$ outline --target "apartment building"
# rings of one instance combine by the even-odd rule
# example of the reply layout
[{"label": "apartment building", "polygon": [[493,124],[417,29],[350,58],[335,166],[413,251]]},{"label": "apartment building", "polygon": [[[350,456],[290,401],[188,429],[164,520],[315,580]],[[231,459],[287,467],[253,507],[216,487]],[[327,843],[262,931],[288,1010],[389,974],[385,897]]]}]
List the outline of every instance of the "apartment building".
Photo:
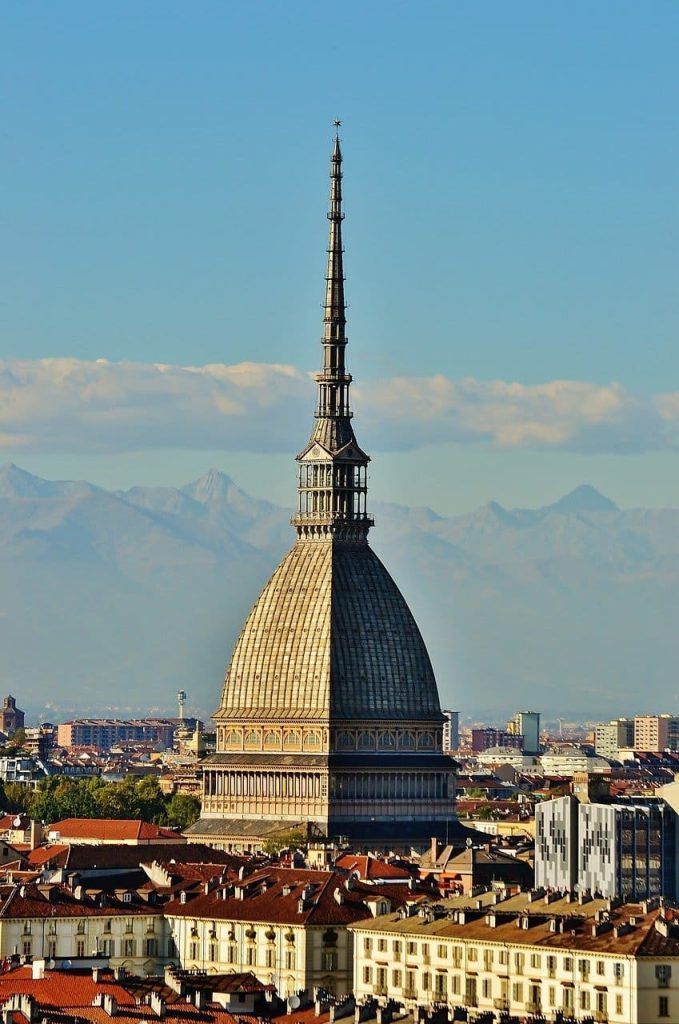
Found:
[{"label": "apartment building", "polygon": [[606,1021],[612,1024],[651,1024],[679,1019],[679,926],[656,904],[616,906],[605,900],[576,901],[538,890],[513,896],[490,890],[473,898],[463,897],[416,909],[406,909],[351,926],[355,944],[354,989],[358,1003],[375,999],[384,1004],[397,1004],[415,1015],[446,1006],[450,1015],[466,1007],[478,1013],[505,1013],[522,1020],[535,1015],[550,1021],[562,1019]]},{"label": "apartment building", "polygon": [[635,749],[635,720],[628,718],[618,718],[606,723],[598,723],[595,728],[595,751],[597,756],[618,761],[622,750]]},{"label": "apartment building", "polygon": [[614,803],[579,802],[575,796],[568,795],[535,806],[536,839],[535,858],[535,885],[566,891],[583,891],[626,900],[650,898],[656,896],[675,898],[677,891],[677,814],[665,801],[657,798],[626,800]]},{"label": "apartment building", "polygon": [[169,931],[184,969],[223,972],[253,971],[262,981],[273,984],[283,998],[318,986],[339,996],[351,993],[354,951],[353,936],[347,927],[362,919],[388,912],[414,896],[407,886],[367,884],[335,872],[266,867],[231,884],[219,881],[202,895],[180,894],[164,908]]},{"label": "apartment building", "polygon": [[166,928],[161,908],[153,891],[142,894],[134,888],[126,888],[122,882],[120,889],[104,891],[95,883],[90,883],[91,889],[79,884],[72,888],[58,883],[46,884],[0,884],[0,958],[16,955],[26,958],[45,958],[49,960],[90,957],[100,953],[107,957],[112,967],[120,966],[137,973],[154,974],[177,953]]},{"label": "apartment building", "polygon": [[442,747],[443,751],[447,753],[455,751],[459,748],[459,711],[446,709],[443,712],[445,719],[443,726]]},{"label": "apartment building", "polygon": [[538,754],[540,750],[540,713],[533,711],[519,711],[506,725],[509,733],[523,737],[522,748],[525,754]]},{"label": "apartment building", "polygon": [[679,717],[667,714],[657,715],[636,716],[634,720],[634,750],[655,753],[660,753],[667,750],[675,751],[679,750]]},{"label": "apartment building", "polygon": [[517,751],[523,751],[523,736],[494,727],[488,726],[471,729],[471,744],[473,753],[480,753],[496,747],[505,748],[510,748]]}]

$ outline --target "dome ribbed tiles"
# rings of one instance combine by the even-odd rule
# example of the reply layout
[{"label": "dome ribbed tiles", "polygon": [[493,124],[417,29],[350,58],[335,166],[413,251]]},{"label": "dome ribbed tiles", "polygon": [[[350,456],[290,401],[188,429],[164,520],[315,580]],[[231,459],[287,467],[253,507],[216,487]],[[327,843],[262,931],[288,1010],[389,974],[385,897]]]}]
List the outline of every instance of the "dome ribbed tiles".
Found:
[{"label": "dome ribbed tiles", "polygon": [[434,676],[426,648],[410,610],[386,569],[366,543],[353,545],[330,540],[315,541],[301,540],[296,543],[263,590],[249,616],[236,645],[225,682],[219,717],[227,718],[440,720],[440,708]]}]

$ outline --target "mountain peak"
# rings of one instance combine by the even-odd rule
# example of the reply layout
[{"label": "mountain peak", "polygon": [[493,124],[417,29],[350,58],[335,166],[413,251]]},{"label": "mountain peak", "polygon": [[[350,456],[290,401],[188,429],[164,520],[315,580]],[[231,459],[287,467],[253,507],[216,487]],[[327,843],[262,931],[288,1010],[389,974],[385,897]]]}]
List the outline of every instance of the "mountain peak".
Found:
[{"label": "mountain peak", "polygon": [[32,497],[42,494],[46,482],[12,463],[6,463],[0,467],[0,495],[8,497]]},{"label": "mountain peak", "polygon": [[235,496],[241,497],[243,493],[229,476],[218,470],[212,468],[199,478],[181,488],[182,492],[195,500],[205,503],[222,499],[229,499]]},{"label": "mountain peak", "polygon": [[7,498],[68,498],[84,496],[100,489],[84,481],[73,481],[47,480],[31,473],[12,463],[7,463],[0,467],[0,496]]},{"label": "mountain peak", "polygon": [[581,484],[554,503],[547,507],[547,511],[551,512],[564,513],[602,511],[620,511],[615,503],[589,484]]}]

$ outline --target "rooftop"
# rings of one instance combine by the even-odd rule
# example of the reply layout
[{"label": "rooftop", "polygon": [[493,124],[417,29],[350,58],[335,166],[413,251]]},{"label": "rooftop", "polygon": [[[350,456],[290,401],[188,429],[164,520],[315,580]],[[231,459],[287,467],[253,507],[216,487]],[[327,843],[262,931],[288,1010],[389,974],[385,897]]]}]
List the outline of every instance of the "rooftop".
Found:
[{"label": "rooftop", "polygon": [[593,898],[582,902],[566,895],[522,892],[503,899],[498,891],[488,890],[476,896],[461,896],[422,906],[411,917],[398,912],[360,923],[360,930],[424,937],[474,940],[501,944],[543,946],[548,949],[580,949],[620,956],[641,956],[650,955],[679,956],[679,911],[652,903],[615,905],[603,898]]}]

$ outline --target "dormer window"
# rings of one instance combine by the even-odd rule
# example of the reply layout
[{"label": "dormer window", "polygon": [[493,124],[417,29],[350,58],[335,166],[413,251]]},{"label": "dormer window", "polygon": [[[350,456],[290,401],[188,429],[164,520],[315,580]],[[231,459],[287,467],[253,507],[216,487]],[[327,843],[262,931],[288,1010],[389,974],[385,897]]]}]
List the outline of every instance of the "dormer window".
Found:
[{"label": "dormer window", "polygon": [[130,892],[125,892],[123,895],[123,902],[126,903],[131,903],[132,901],[132,893]]}]

